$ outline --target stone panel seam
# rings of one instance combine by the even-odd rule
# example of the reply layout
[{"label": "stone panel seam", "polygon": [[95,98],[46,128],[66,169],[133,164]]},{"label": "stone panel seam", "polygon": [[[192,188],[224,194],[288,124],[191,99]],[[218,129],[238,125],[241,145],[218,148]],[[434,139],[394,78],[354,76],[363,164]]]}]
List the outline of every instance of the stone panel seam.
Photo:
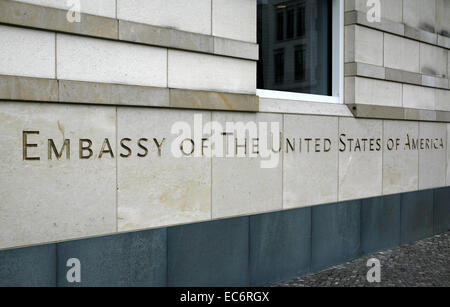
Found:
[{"label": "stone panel seam", "polygon": [[248,282],[246,286],[251,286],[251,245],[251,216],[249,216],[247,217],[248,225],[248,236],[247,234],[248,239],[248,243],[247,260],[248,258],[247,268]]},{"label": "stone panel seam", "polygon": [[[402,97],[401,104],[402,108],[405,108],[404,103],[404,96],[405,98],[404,94],[405,96],[404,91],[404,86],[402,83],[401,90]],[[405,111],[403,111],[403,117],[405,117]],[[419,58],[420,60],[420,57]]]},{"label": "stone panel seam", "polygon": [[[309,210],[310,212],[309,217],[310,225],[309,244],[310,248],[308,266],[308,272],[312,272],[313,251],[313,211],[314,213],[313,207],[310,207]],[[339,195],[339,190],[338,193]],[[339,180],[338,181],[339,183]]]},{"label": "stone panel seam", "polygon": [[[419,150],[418,155],[418,190],[420,190],[421,185],[420,168],[421,155]],[[419,121],[418,126],[418,136],[420,139],[421,135],[421,124]]]},{"label": "stone panel seam", "polygon": [[117,1],[119,0],[115,0],[115,17],[117,21],[117,38],[120,39],[119,35],[120,31],[120,23],[118,17],[118,6]]},{"label": "stone panel seam", "polygon": [[58,273],[59,269],[58,266],[59,268],[58,261],[58,244],[54,244],[55,246],[55,287],[58,287]]},{"label": "stone panel seam", "polygon": [[[213,157],[211,157],[210,162],[210,181],[211,185],[210,190],[210,219],[213,220]],[[213,121],[212,116],[212,111],[211,114],[211,121]]]},{"label": "stone panel seam", "polygon": [[[362,208],[363,204],[362,200],[358,200],[359,204],[358,203],[359,213],[359,239],[358,254],[357,258],[358,257],[362,256],[364,253],[362,246]],[[384,197],[384,196],[381,196],[383,201]]]},{"label": "stone panel seam", "polygon": [[[210,219],[212,222],[213,218],[213,190],[212,192],[213,184],[213,157],[211,157],[210,160],[210,206]],[[209,113],[209,116],[210,122],[213,122],[213,112],[211,111],[207,113]],[[211,126],[210,134],[212,135],[213,128]]]},{"label": "stone panel seam", "polygon": [[[210,27],[211,31],[211,35],[213,36],[213,6],[214,0],[210,0],[211,10],[211,23]],[[215,43],[213,43],[213,52],[215,52]]]},{"label": "stone panel seam", "polygon": [[169,229],[168,227],[165,227],[166,237],[166,272],[166,286],[170,285],[169,284],[169,232],[170,234]]},{"label": "stone panel seam", "polygon": [[[213,220],[213,212],[214,208],[213,199],[213,165],[214,157],[211,157],[211,167],[210,174],[211,178],[210,179],[211,184],[210,191],[211,189],[210,198],[210,209],[211,207],[210,214],[210,219]],[[214,116],[215,112],[211,112],[211,122],[214,122]]]},{"label": "stone panel seam", "polygon": [[384,175],[385,171],[384,164],[384,157],[385,149],[384,151],[385,137],[385,120],[382,120],[382,133],[381,138],[382,136],[382,142],[383,148],[381,158],[381,179],[381,191],[382,189],[381,195],[384,195],[385,191],[384,190]]},{"label": "stone panel seam", "polygon": [[[168,89],[169,87],[169,50],[167,47],[166,52],[166,69],[165,67],[166,71],[166,85]],[[170,105],[170,92],[169,94],[169,107]]]},{"label": "stone panel seam", "polygon": [[[417,173],[417,186],[416,191],[418,191],[420,187],[419,182],[420,178],[419,174],[420,166],[420,153],[418,150],[417,155],[418,166]],[[417,122],[417,136],[420,137],[419,129],[420,123],[421,122]]]},{"label": "stone panel seam", "polygon": [[54,63],[55,67],[55,79],[59,78],[58,77],[57,72],[57,61],[58,57],[57,50],[57,33],[55,32],[54,38],[55,50],[54,48],[55,52],[54,55],[55,59]]},{"label": "stone panel seam", "polygon": [[[280,143],[281,153],[281,161],[282,165],[281,166],[281,205],[280,207],[282,211],[284,207],[284,187],[286,183],[284,181],[284,172],[285,158],[285,154],[281,144]],[[281,116],[282,128],[283,129],[282,132],[283,136],[286,135],[285,124],[285,116],[283,115]]]},{"label": "stone panel seam", "polygon": [[435,215],[436,211],[436,197],[437,189],[433,189],[433,200],[432,205],[433,207],[432,214],[433,212],[432,217],[433,236],[435,233],[435,229],[438,223],[437,224],[438,220]]},{"label": "stone panel seam", "polygon": [[[419,73],[423,72],[422,71],[421,66],[422,68],[422,49],[419,43],[419,51],[418,49],[419,55]],[[422,75],[421,78],[422,80]]]},{"label": "stone panel seam", "polygon": [[437,190],[442,188],[434,188],[431,194],[432,194],[432,199],[433,197],[432,204],[433,208],[432,213],[432,232],[434,235],[435,223],[435,219],[434,214],[436,206],[436,197],[435,197]]},{"label": "stone panel seam", "polygon": [[[361,256],[365,255],[364,250],[362,245],[362,241],[363,223],[363,206],[364,204],[362,200],[360,203],[359,222],[360,220],[359,242],[359,244],[360,252]],[[384,123],[383,125],[383,131],[384,129]],[[383,178],[383,174],[382,172],[382,176]]]},{"label": "stone panel seam", "polygon": [[398,241],[401,245],[402,234],[401,231],[402,233],[402,225],[401,227],[402,219],[402,197],[403,199],[402,195],[405,193],[401,194],[400,195],[399,212],[399,224],[398,224],[400,228],[399,235],[398,233],[399,239],[398,237]]},{"label": "stone panel seam", "polygon": [[115,0],[115,18],[118,19],[117,17],[118,15],[118,7],[117,0]]},{"label": "stone panel seam", "polygon": [[118,171],[118,158],[119,154],[118,149],[118,135],[119,137],[118,128],[119,130],[118,121],[118,110],[116,106],[115,108],[115,136],[116,140],[115,149],[116,155],[115,159],[116,173],[116,178],[115,195],[116,199],[115,200],[116,204],[115,208],[116,210],[115,215],[116,215],[115,219],[116,233],[120,232],[119,231],[118,225],[119,219],[118,204],[119,206],[119,187],[118,182],[119,184],[118,176],[119,172]]},{"label": "stone panel seam", "polygon": [[[340,184],[339,186],[340,178],[340,152],[341,151],[337,150],[337,202],[341,201],[340,200]],[[341,132],[340,129],[341,117],[338,117],[337,137],[337,140],[339,140],[339,136]]]}]

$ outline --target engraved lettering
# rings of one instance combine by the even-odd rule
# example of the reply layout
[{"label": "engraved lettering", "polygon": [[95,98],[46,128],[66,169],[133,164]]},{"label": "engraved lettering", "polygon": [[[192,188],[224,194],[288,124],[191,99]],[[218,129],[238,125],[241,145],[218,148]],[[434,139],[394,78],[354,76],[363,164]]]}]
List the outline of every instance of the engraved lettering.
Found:
[{"label": "engraved lettering", "polygon": [[[241,156],[246,156],[247,154],[247,139],[244,139],[244,144],[238,144],[238,140],[239,139],[235,138],[235,155],[238,156],[243,157]],[[243,148],[244,150],[244,154],[242,155],[238,155],[238,150],[239,148]]]},{"label": "engraved lettering", "polygon": [[[99,158],[100,160],[103,156],[103,154],[110,154],[111,158],[114,158],[114,154],[113,152],[108,138],[105,138],[104,142],[103,143],[100,151]],[[104,148],[107,147],[106,149]]]},{"label": "engraved lettering", "polygon": [[66,154],[66,159],[69,160],[70,160],[70,141],[69,139],[65,139],[60,152],[59,153],[52,139],[48,139],[48,160],[52,160],[52,152],[54,153],[58,161],[59,160],[61,159],[64,152],[65,150]]},{"label": "engraved lettering", "polygon": [[35,135],[39,135],[40,132],[38,131],[23,131],[22,137],[23,141],[23,160],[40,160],[40,157],[32,157],[28,156],[28,148],[37,148],[38,146],[38,144],[29,144],[28,141],[28,135],[35,134]]},{"label": "engraved lettering", "polygon": [[286,153],[289,153],[289,147],[293,153],[294,151],[295,153],[295,140],[294,138],[292,144],[291,141],[288,139],[286,139]]},{"label": "engraved lettering", "polygon": [[[191,139],[185,139],[181,142],[180,146],[181,152],[182,152],[184,156],[190,156],[194,153],[195,145],[194,141]],[[184,143],[187,141],[191,143],[191,151],[189,152],[185,152],[184,147]]]},{"label": "engraved lettering", "polygon": [[[93,153],[92,148],[91,150],[92,145],[92,141],[89,139],[80,139],[79,142],[79,155],[80,159],[89,159],[92,157]],[[87,151],[90,153],[88,155],[84,155],[84,152]],[[87,142],[88,146],[83,145]]]},{"label": "engraved lettering", "polygon": [[162,147],[164,144],[166,140],[164,137],[163,139],[160,144],[159,142],[158,144],[158,141],[155,137],[153,140],[157,147],[158,151],[158,156],[161,156],[162,148]]},{"label": "engraved lettering", "polygon": [[259,138],[253,138],[252,141],[252,154],[257,155],[259,154]]},{"label": "engraved lettering", "polygon": [[123,143],[125,142],[129,142],[133,141],[129,138],[123,138],[120,142],[121,147],[125,149],[127,152],[126,154],[120,153],[120,156],[126,158],[130,157],[132,155],[132,151],[128,146]]},{"label": "engraved lettering", "polygon": [[343,147],[340,146],[339,149],[340,152],[344,152],[346,149],[346,145],[344,141],[343,142],[343,138],[347,137],[346,136],[346,134],[341,134],[339,139],[340,143]]},{"label": "engraved lettering", "polygon": [[324,152],[326,153],[331,151],[331,140],[327,138],[325,138],[324,141]]},{"label": "engraved lettering", "polygon": [[142,143],[142,142],[146,142],[149,140],[145,138],[142,138],[138,140],[138,146],[145,151],[143,152],[145,153],[138,153],[137,156],[140,157],[146,157],[148,153],[148,151],[147,147],[145,147]]}]

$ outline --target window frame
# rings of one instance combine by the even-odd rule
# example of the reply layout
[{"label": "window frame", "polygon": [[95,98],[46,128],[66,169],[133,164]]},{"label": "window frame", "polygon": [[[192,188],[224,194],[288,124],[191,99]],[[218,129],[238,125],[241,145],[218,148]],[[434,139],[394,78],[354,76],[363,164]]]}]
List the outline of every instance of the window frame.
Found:
[{"label": "window frame", "polygon": [[269,90],[257,89],[255,94],[261,98],[280,99],[314,102],[318,102],[339,104],[343,104],[344,84],[344,0],[333,0],[332,5],[332,55],[331,59],[332,63],[332,96],[309,94],[293,92]]}]

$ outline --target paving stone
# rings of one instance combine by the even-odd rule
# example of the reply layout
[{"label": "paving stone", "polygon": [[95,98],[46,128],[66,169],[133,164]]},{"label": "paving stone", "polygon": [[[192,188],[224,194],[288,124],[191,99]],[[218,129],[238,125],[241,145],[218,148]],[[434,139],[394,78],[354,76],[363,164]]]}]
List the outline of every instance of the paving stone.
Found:
[{"label": "paving stone", "polygon": [[[333,267],[327,270],[305,276],[300,277],[275,285],[277,287],[388,287],[450,287],[450,268],[449,264],[450,254],[450,231],[437,236],[413,243],[363,257],[347,263]],[[369,283],[366,278],[369,267],[367,267],[367,259],[375,258],[379,260],[381,265],[381,283]]]}]

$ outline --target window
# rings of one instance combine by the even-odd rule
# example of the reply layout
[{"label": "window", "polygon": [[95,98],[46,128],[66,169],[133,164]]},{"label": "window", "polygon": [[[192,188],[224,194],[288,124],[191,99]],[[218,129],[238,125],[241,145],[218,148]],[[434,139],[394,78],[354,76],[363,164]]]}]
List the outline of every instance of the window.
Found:
[{"label": "window", "polygon": [[302,37],[305,35],[306,29],[306,22],[305,7],[303,6],[301,6],[297,8],[297,36]]},{"label": "window", "polygon": [[288,39],[292,39],[294,36],[294,10],[292,9],[287,11],[287,21],[286,38]]},{"label": "window", "polygon": [[[342,51],[341,47],[343,38],[342,15],[335,15],[336,11],[343,15],[343,0],[258,0],[258,43],[260,47],[260,55],[258,63],[258,73],[257,84],[258,92],[287,92],[292,97],[291,93],[323,95],[324,96],[335,96],[339,101],[342,91],[342,79],[340,75],[343,69],[341,63]],[[338,32],[333,30],[338,28]],[[340,80],[336,84],[336,79]]]},{"label": "window", "polygon": [[283,49],[279,49],[275,51],[274,58],[274,64],[275,70],[274,68],[275,73],[274,78],[275,84],[282,84],[284,81],[284,51]]},{"label": "window", "polygon": [[305,52],[306,50],[304,45],[296,47],[295,52],[295,80],[298,81],[304,81],[306,76],[306,68],[305,64],[306,60],[306,54]]},{"label": "window", "polygon": [[282,11],[278,11],[277,14],[277,40],[283,40],[284,38],[284,12]]}]

